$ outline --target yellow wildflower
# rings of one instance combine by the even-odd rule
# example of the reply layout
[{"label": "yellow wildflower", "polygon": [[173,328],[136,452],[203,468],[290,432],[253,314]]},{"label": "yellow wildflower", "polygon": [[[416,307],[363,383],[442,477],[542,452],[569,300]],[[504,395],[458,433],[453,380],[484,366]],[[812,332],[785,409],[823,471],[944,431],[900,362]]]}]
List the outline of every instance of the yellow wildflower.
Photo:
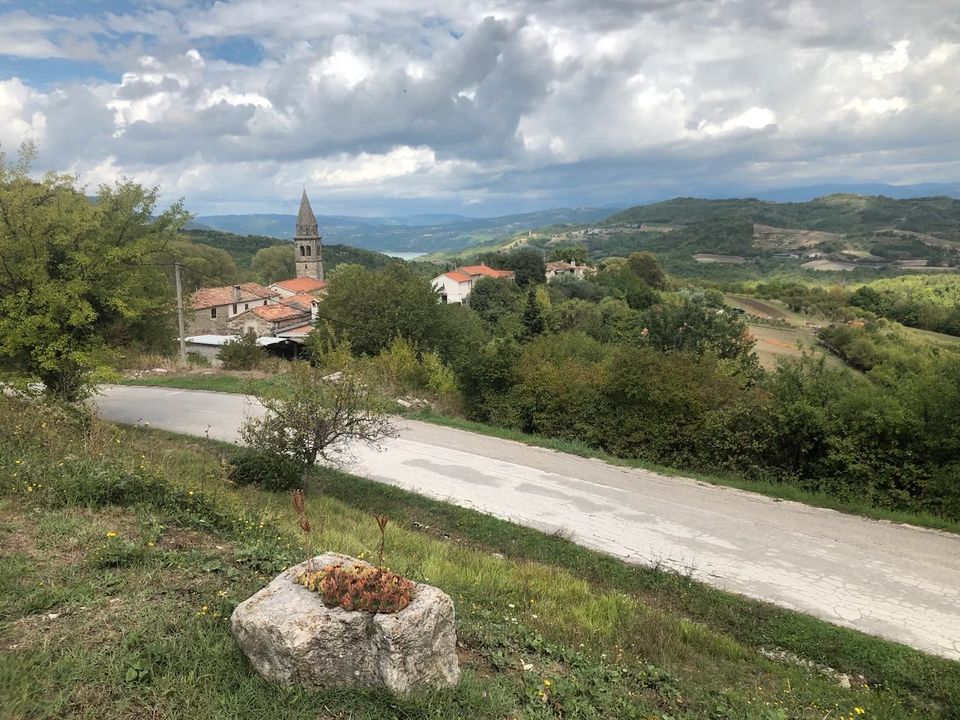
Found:
[{"label": "yellow wildflower", "polygon": [[546,687],[550,687],[552,683],[551,682],[549,679],[545,678],[543,681],[544,686]]},{"label": "yellow wildflower", "polygon": [[105,534],[107,538],[112,538],[117,536],[117,533],[113,531],[109,531],[105,533]]}]

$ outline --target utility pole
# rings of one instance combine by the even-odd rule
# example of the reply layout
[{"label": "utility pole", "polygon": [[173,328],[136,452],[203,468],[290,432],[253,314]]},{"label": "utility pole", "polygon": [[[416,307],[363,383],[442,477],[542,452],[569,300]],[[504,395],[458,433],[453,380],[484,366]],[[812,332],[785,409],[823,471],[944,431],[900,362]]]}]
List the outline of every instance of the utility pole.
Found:
[{"label": "utility pole", "polygon": [[186,365],[185,331],[184,324],[184,309],[182,295],[182,290],[180,272],[181,266],[178,261],[175,265],[175,273],[178,311],[179,341],[179,352],[181,364]]}]

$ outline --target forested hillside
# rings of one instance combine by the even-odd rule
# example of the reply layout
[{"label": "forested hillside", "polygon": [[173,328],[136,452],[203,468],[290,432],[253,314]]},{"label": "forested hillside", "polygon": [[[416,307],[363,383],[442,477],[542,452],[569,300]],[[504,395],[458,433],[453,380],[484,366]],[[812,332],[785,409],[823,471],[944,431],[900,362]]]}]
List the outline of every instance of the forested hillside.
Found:
[{"label": "forested hillside", "polygon": [[879,196],[836,194],[801,203],[781,203],[749,199],[708,200],[689,198],[680,198],[650,205],[632,207],[612,215],[604,224],[611,225],[654,223],[673,225],[688,225],[700,222],[733,219],[772,226],[849,234],[870,233],[887,228],[937,235],[945,239],[960,240],[960,200],[947,197],[935,197],[900,200]]},{"label": "forested hillside", "polygon": [[[177,240],[168,244],[164,256],[169,261],[178,260],[185,266],[184,283],[188,290],[218,282],[229,283],[251,280],[266,283],[295,276],[293,242],[257,235],[242,235],[212,230],[194,229],[182,231]],[[369,269],[381,268],[402,261],[384,254],[340,244],[323,244],[324,270],[329,273],[340,264],[357,264]]]},{"label": "forested hillside", "polygon": [[667,270],[676,275],[722,282],[745,280],[828,277],[856,282],[920,272],[951,272],[960,265],[960,200],[944,197],[897,200],[891,198],[840,194],[800,203],[781,203],[750,199],[709,200],[684,198],[629,208],[593,225],[553,225],[447,254],[461,259],[530,245],[544,252],[570,244],[582,245],[594,262],[639,251],[654,252]]}]

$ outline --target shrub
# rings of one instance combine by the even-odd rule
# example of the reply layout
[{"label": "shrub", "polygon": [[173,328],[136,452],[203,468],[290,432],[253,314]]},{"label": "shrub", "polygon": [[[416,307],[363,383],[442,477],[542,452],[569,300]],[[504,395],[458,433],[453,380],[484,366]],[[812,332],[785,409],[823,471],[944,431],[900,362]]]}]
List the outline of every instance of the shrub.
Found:
[{"label": "shrub", "polygon": [[239,485],[254,485],[269,491],[287,491],[299,486],[302,480],[302,465],[291,458],[277,454],[249,449],[241,452],[232,458],[228,478]]},{"label": "shrub", "polygon": [[364,564],[348,565],[329,565],[316,572],[306,572],[297,577],[296,581],[311,590],[319,593],[324,604],[330,607],[339,607],[348,611],[363,611],[373,613],[395,613],[405,608],[412,601],[413,583],[399,575]]},{"label": "shrub", "polygon": [[237,339],[226,342],[221,348],[217,357],[222,363],[224,369],[233,370],[249,370],[255,368],[264,357],[263,352],[256,342],[256,335],[251,330]]},{"label": "shrub", "polygon": [[[94,508],[112,506],[128,507],[143,504],[163,503],[169,493],[166,481],[151,472],[124,467],[120,462],[111,460],[97,460],[67,457],[60,465],[57,476],[48,476],[50,491],[49,500],[55,505],[85,506]],[[45,468],[43,472],[49,472],[49,468]]]},{"label": "shrub", "polygon": [[208,358],[200,353],[194,351],[186,352],[186,357],[188,362],[191,366],[204,367],[210,367],[211,364]]}]

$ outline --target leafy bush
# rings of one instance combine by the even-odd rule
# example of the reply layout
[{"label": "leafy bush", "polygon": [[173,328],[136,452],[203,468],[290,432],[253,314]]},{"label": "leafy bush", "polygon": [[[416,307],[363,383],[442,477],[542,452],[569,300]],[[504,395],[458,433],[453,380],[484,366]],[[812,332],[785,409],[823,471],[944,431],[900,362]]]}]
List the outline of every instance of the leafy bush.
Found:
[{"label": "leafy bush", "polygon": [[366,564],[329,565],[316,572],[306,572],[297,577],[296,581],[311,590],[319,593],[325,605],[329,607],[339,607],[349,611],[363,611],[373,613],[395,613],[405,608],[412,601],[413,584],[408,580],[391,572],[379,569]]},{"label": "leafy bush", "polygon": [[302,465],[293,459],[279,454],[249,449],[241,452],[232,458],[228,478],[239,485],[254,485],[269,491],[287,491],[299,486],[302,481]]},{"label": "leafy bush", "polygon": [[221,348],[217,357],[222,363],[224,369],[233,370],[249,370],[255,368],[264,357],[263,352],[256,342],[256,335],[252,331],[248,331],[236,340],[226,342]]},{"label": "leafy bush", "polygon": [[148,471],[126,467],[116,461],[108,459],[92,459],[67,456],[53,468],[45,462],[26,462],[20,465],[20,471],[16,478],[18,484],[32,494],[35,501],[52,507],[65,506],[77,506],[93,508],[112,506],[128,507],[145,504],[161,504],[168,499],[170,488],[166,481]]}]

